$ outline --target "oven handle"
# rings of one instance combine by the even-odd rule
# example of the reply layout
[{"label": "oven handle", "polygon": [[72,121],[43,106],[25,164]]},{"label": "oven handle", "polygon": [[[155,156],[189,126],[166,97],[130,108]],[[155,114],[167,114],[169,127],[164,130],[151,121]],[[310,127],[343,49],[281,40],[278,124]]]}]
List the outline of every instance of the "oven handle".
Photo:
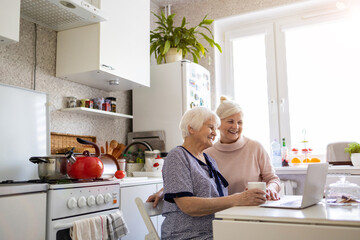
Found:
[{"label": "oven handle", "polygon": [[62,224],[56,224],[54,225],[54,229],[65,229],[69,228],[73,226],[73,223],[66,223]]}]

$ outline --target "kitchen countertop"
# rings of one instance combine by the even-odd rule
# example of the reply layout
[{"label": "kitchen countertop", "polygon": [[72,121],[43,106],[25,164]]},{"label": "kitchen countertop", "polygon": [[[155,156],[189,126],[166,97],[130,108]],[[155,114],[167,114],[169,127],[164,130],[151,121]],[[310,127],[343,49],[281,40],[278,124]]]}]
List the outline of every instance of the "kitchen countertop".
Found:
[{"label": "kitchen countertop", "polygon": [[[356,167],[348,165],[341,165],[333,166],[335,165],[330,165],[328,170],[328,174],[343,174],[356,175],[360,175],[360,167]],[[306,174],[307,169],[307,165],[301,165],[299,166],[280,167],[274,168],[277,174]]]},{"label": "kitchen countertop", "polygon": [[27,183],[12,183],[10,184],[0,184],[0,196],[15,195],[29,193],[44,192],[48,190],[49,186],[48,184],[44,183],[45,184],[41,184],[35,183],[37,184]]},{"label": "kitchen countertop", "polygon": [[163,179],[159,177],[126,177],[122,179],[115,179],[113,180],[118,180],[120,183],[120,187],[126,187],[139,185],[152,184],[163,183]]}]

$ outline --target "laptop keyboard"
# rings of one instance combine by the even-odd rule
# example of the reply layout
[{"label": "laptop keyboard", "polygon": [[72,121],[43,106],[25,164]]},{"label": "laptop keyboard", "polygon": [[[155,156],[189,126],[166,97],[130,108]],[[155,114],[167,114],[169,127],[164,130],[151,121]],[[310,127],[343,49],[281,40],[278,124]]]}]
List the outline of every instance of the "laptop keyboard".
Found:
[{"label": "laptop keyboard", "polygon": [[302,202],[302,201],[300,198],[299,200],[291,201],[279,204],[282,206],[300,206]]}]

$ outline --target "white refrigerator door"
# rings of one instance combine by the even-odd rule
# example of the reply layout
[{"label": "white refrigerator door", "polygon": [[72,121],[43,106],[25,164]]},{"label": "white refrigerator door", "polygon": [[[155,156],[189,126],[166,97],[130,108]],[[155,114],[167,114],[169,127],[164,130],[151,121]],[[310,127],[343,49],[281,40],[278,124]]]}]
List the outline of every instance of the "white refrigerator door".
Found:
[{"label": "white refrigerator door", "polygon": [[197,106],[202,106],[206,107],[211,108],[210,85],[210,75],[209,71],[200,65],[190,62],[183,62],[183,98],[184,100],[183,105],[183,109],[184,113],[187,110]]}]

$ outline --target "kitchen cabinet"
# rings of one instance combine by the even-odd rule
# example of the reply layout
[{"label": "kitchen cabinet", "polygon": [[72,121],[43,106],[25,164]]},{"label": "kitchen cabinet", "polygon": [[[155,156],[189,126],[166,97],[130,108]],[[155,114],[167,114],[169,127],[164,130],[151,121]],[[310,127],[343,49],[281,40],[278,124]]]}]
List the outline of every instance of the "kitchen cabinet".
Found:
[{"label": "kitchen cabinet", "polygon": [[64,112],[77,113],[91,115],[101,116],[113,118],[128,118],[132,119],[133,117],[133,116],[125,114],[111,112],[94,109],[87,108],[81,107],[77,107],[73,108],[65,108],[60,110]]},{"label": "kitchen cabinet", "polygon": [[22,239],[35,240],[45,240],[46,232],[46,212],[47,196],[46,192],[48,188],[48,184],[36,184],[18,183],[16,184],[0,184],[0,239],[7,239],[18,240]]},{"label": "kitchen cabinet", "polygon": [[[120,197],[121,199],[120,204],[120,208],[123,214],[125,220],[129,229],[129,233],[121,239],[123,240],[138,239],[144,239],[146,234],[148,234],[148,231],[135,203],[135,198],[140,197],[144,201],[151,195],[161,189],[163,185],[160,183],[155,183],[151,184],[146,184],[131,186],[124,187],[120,187]],[[161,234],[161,225],[163,220],[163,216],[156,216],[151,218],[153,223],[159,235]]]},{"label": "kitchen cabinet", "polygon": [[82,27],[61,31],[57,35],[57,51],[56,76],[72,81],[107,91],[127,90],[142,86],[150,86],[150,66],[149,43],[150,17],[150,1],[146,0],[123,1],[113,0],[102,0],[100,8],[105,14],[108,20],[103,22]]},{"label": "kitchen cabinet", "polygon": [[0,45],[3,45],[11,43],[18,42],[19,40],[20,17],[20,0],[0,0]]}]

